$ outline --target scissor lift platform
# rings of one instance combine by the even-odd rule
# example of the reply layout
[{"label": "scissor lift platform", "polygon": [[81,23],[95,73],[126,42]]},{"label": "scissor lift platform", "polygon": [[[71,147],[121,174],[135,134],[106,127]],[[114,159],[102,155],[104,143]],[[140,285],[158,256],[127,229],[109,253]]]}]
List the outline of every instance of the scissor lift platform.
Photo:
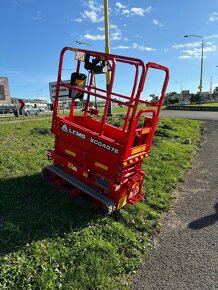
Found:
[{"label": "scissor lift platform", "polygon": [[[110,213],[128,203],[134,204],[143,198],[142,187],[144,175],[141,168],[144,159],[148,157],[156,128],[169,77],[169,73],[166,67],[153,63],[144,64],[144,62],[138,59],[74,48],[65,47],[61,52],[52,123],[52,132],[55,136],[54,150],[48,150],[48,157],[54,164],[45,168],[43,172],[44,179],[55,188],[66,188],[71,195],[76,195],[83,192],[100,202]],[[141,97],[148,69],[164,70],[164,79],[161,94],[157,102],[147,102]],[[115,72],[118,63],[133,66],[135,74],[130,95],[121,94],[114,91]],[[75,52],[76,72],[72,74],[70,83],[62,80],[62,69],[65,52]],[[108,123],[108,110],[110,103],[125,106],[126,110],[123,116],[123,123],[121,127],[114,126]],[[60,87],[68,88],[71,101],[71,108],[68,116],[61,116],[58,112]],[[110,85],[105,89],[96,86],[95,80],[96,74],[105,72],[111,76]],[[105,105],[100,115],[98,109],[90,106],[91,97],[103,100]],[[85,104],[81,114],[76,113],[75,106],[77,98]],[[152,105],[157,109],[147,109],[145,105]],[[88,73],[89,78],[84,74],[84,70]],[[84,62],[84,69],[81,67]]]}]

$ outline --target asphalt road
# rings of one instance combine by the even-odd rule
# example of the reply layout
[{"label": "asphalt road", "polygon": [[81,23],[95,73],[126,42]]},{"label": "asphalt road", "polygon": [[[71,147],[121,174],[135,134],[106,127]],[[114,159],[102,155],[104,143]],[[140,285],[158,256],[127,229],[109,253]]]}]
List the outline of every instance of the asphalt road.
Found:
[{"label": "asphalt road", "polygon": [[136,274],[131,290],[152,290],[181,290],[185,289],[190,290],[218,290],[218,121],[211,121],[206,124],[203,136],[204,140],[196,158],[193,163],[192,169],[186,173],[185,180],[180,189],[175,194],[176,198],[169,213],[164,217],[161,227],[162,230],[155,240],[155,248],[145,260],[143,267],[140,272]]},{"label": "asphalt road", "polygon": [[172,118],[176,117],[177,118],[184,118],[200,120],[217,120],[218,122],[218,112],[206,111],[189,111],[171,110],[162,110],[160,114],[161,117]]},{"label": "asphalt road", "polygon": [[[172,118],[184,118],[202,120],[218,120],[218,112],[200,111],[188,111],[170,110],[162,110],[160,115],[161,117]],[[47,111],[43,112],[40,112],[40,116],[51,115],[52,115],[52,111]],[[14,114],[0,114],[0,118],[7,117],[14,117]]]}]

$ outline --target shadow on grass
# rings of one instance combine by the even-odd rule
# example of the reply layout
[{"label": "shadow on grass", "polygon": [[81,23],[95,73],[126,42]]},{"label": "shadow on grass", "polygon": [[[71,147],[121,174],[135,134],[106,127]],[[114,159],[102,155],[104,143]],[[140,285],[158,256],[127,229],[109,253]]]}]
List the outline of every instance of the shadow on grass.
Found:
[{"label": "shadow on grass", "polygon": [[27,243],[40,240],[51,237],[62,236],[70,231],[77,231],[87,226],[92,221],[100,218],[99,212],[92,209],[90,207],[86,202],[78,198],[72,198],[58,191],[53,189],[43,181],[40,174],[36,174],[36,175],[14,178],[1,181],[0,186],[0,254],[5,254],[15,251]]}]

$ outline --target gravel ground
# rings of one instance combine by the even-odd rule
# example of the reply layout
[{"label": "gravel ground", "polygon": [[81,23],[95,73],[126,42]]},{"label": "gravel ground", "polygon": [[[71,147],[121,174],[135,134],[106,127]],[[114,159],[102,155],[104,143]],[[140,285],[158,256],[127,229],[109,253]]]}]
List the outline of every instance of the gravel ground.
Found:
[{"label": "gravel ground", "polygon": [[170,211],[163,220],[160,233],[155,240],[155,248],[145,260],[141,271],[136,274],[131,290],[151,289],[158,290],[184,289],[199,290],[218,289],[218,121],[209,121],[205,127],[203,136],[204,140],[198,154],[193,163],[192,169],[187,172],[184,182],[176,194],[176,198]]}]

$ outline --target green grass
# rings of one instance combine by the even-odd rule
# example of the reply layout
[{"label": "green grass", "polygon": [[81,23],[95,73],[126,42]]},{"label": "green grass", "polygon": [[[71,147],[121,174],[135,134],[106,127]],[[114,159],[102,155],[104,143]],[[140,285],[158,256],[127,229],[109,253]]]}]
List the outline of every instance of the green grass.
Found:
[{"label": "green grass", "polygon": [[192,104],[189,106],[196,106],[211,107],[218,107],[218,102],[211,102],[213,103],[208,103],[196,104]]},{"label": "green grass", "polygon": [[[46,157],[46,149],[53,147],[53,137],[47,129],[51,126],[51,117],[21,119],[16,123],[10,120],[0,124],[0,140],[1,144],[0,157],[0,290],[38,289],[42,290],[55,289],[127,289],[133,273],[140,267],[143,256],[152,248],[152,236],[158,231],[161,214],[169,209],[173,190],[182,179],[183,173],[190,165],[190,161],[197,148],[199,140],[201,123],[196,121],[177,119],[162,119],[158,127],[152,152],[142,168],[145,172],[144,190],[146,194],[146,200],[132,206],[127,206],[108,217],[102,216],[100,212],[79,199],[73,199],[51,188],[43,182],[40,174],[42,167],[49,164]],[[184,139],[191,138],[191,144],[184,144]]]},{"label": "green grass", "polygon": [[200,106],[207,106],[214,107],[218,107],[218,102],[214,103],[204,103]]}]

